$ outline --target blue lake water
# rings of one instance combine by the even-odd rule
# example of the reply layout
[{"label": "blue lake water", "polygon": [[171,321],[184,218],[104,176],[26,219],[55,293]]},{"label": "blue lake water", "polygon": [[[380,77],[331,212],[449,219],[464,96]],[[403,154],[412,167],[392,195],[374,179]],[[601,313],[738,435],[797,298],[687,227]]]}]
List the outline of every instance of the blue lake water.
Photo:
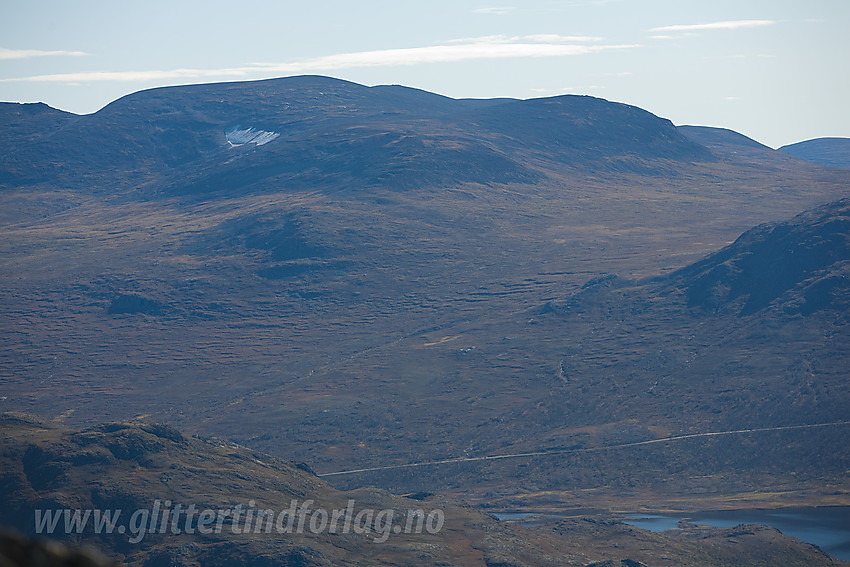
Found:
[{"label": "blue lake water", "polygon": [[784,534],[815,545],[836,558],[850,561],[850,507],[821,507],[800,509],[727,511],[703,512],[685,515],[636,515],[624,520],[627,524],[654,531],[662,531],[670,529],[677,529],[679,521],[683,519],[695,523],[725,528],[745,524],[762,524],[776,528]]},{"label": "blue lake water", "polygon": [[[850,562],[850,507],[818,507],[771,510],[711,511],[677,515],[657,515],[637,514],[626,517],[623,521],[636,527],[653,531],[663,531],[678,528],[679,520],[685,520],[693,523],[725,528],[734,527],[741,524],[759,524],[771,526],[779,530],[784,534],[817,546],[835,558]],[[558,519],[559,515],[521,512],[495,514],[500,520],[520,522],[524,525],[536,525],[547,519]]]}]

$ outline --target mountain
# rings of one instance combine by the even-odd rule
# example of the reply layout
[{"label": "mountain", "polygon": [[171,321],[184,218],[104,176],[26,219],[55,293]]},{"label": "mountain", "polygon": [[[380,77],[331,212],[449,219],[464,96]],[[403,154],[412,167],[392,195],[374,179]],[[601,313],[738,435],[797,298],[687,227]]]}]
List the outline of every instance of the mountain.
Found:
[{"label": "mountain", "polygon": [[[636,158],[711,159],[708,152],[679,135],[671,124],[637,108],[586,97],[568,96],[532,101],[496,101],[456,100],[402,87],[366,87],[326,77],[300,77],[254,82],[153,89],[124,97],[98,112],[75,120],[33,141],[17,140],[0,177],[6,184],[63,183],[96,190],[103,185],[143,185],[160,180],[169,194],[221,192],[233,196],[245,191],[260,191],[272,184],[314,189],[355,185],[360,189],[378,184],[399,189],[473,181],[480,183],[532,182],[540,176],[521,159],[530,150],[541,157],[551,151],[559,160],[608,161],[607,167],[636,168]],[[267,134],[258,142],[240,143],[236,138],[248,131]]]},{"label": "mountain", "polygon": [[850,138],[818,138],[784,146],[778,149],[802,159],[821,164],[837,167],[847,168],[850,167]]},{"label": "mountain", "polygon": [[845,313],[849,307],[847,293],[850,282],[847,278],[850,254],[850,200],[844,199],[802,214],[787,222],[763,225],[746,232],[730,246],[676,273],[685,287],[690,305],[698,305],[710,310],[737,309],[742,298],[741,315],[753,314],[767,308],[778,300],[783,301],[791,311],[808,315],[821,310],[830,309],[838,313]]},{"label": "mountain", "polygon": [[729,129],[703,126],[681,125],[676,128],[682,134],[696,142],[708,147],[720,148],[724,146],[742,148],[747,148],[765,153],[769,153],[772,151],[769,147],[754,140],[744,135]]},{"label": "mountain", "polygon": [[15,151],[21,146],[26,144],[46,133],[59,128],[77,119],[76,115],[52,108],[43,103],[20,104],[16,103],[0,103],[0,121],[3,125],[4,137],[0,148],[5,156]]},{"label": "mountain", "polygon": [[[693,264],[731,244],[745,231],[848,196],[850,172],[798,160],[728,131],[679,126],[632,106],[576,95],[527,100],[457,100],[399,86],[368,87],[324,77],[294,77],[266,81],[162,88],[129,95],[88,116],[70,116],[44,109],[30,127],[3,126],[4,139],[15,149],[0,158],[0,322],[1,407],[48,416],[78,428],[135,418],[168,423],[192,435],[225,437],[250,448],[307,464],[320,474],[399,465],[382,471],[325,477],[339,489],[373,484],[402,493],[452,491],[478,503],[525,509],[540,505],[707,507],[847,503],[847,442],[840,428],[774,430],[715,439],[705,436],[606,451],[605,446],[711,432],[846,421],[846,338],[840,265],[843,218],[800,217],[776,241],[749,237],[720,257]],[[414,463],[572,448],[593,451],[410,467]]]},{"label": "mountain", "polygon": [[792,156],[781,149],[775,150],[735,131],[723,128],[684,125],[676,127],[678,131],[689,139],[706,147],[727,163],[733,163],[740,167],[748,167],[763,173],[768,170],[792,172],[800,169],[799,156]]},{"label": "mountain", "polygon": [[[692,525],[660,535],[632,527],[612,518],[572,518],[529,527],[503,522],[446,498],[422,493],[406,499],[374,488],[340,493],[314,476],[304,465],[296,466],[221,439],[188,438],[166,425],[141,422],[110,423],[82,430],[71,430],[22,414],[1,414],[0,421],[2,481],[5,504],[0,521],[32,535],[40,520],[42,533],[51,531],[48,513],[59,513],[51,539],[94,547],[125,566],[244,565],[316,566],[327,565],[467,565],[645,565],[717,565],[734,559],[737,564],[776,563],[813,566],[841,565],[812,545],[803,544],[765,526],[739,526],[731,530]],[[1,537],[0,554],[22,556],[20,538]],[[70,517],[79,510],[79,522],[69,529],[65,527],[65,509]],[[62,556],[54,545],[45,547],[49,557]],[[109,522],[95,523],[109,513]],[[420,527],[417,513],[425,518]]]}]

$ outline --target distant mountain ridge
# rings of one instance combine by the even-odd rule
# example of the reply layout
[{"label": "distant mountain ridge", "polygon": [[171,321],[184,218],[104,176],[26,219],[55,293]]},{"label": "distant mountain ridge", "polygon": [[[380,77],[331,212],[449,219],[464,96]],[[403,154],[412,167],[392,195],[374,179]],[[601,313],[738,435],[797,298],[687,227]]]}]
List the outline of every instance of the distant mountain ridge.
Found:
[{"label": "distant mountain ridge", "polygon": [[678,131],[693,141],[706,147],[721,159],[735,161],[741,163],[758,163],[760,167],[794,167],[794,158],[779,150],[775,150],[757,141],[742,134],[729,129],[704,126],[695,126],[684,125],[676,127]]},{"label": "distant mountain ridge", "polygon": [[[26,132],[9,131],[9,142],[14,148],[0,172],[0,182],[8,186],[37,183],[85,183],[98,191],[113,185],[165,184],[164,194],[221,191],[232,193],[276,183],[298,186],[381,185],[401,188],[428,185],[442,186],[460,181],[491,183],[532,182],[540,178],[540,168],[530,169],[523,158],[532,155],[543,166],[596,163],[597,167],[629,169],[640,166],[637,160],[712,160],[711,153],[679,134],[671,123],[635,107],[584,96],[566,96],[527,100],[457,100],[414,89],[395,86],[369,87],[326,77],[304,76],[253,82],[159,88],[128,95],[91,114],[39,131],[37,122]],[[226,133],[237,128],[262,130],[274,138],[261,147],[250,144],[237,149],[227,144]],[[169,172],[180,171],[180,180],[168,181]],[[185,168],[191,167],[195,174],[187,179]]]},{"label": "distant mountain ridge", "polygon": [[808,140],[784,146],[778,149],[784,152],[812,162],[835,167],[850,168],[850,138],[828,137]]},{"label": "distant mountain ridge", "polygon": [[679,125],[677,130],[694,140],[704,145],[708,146],[722,144],[732,144],[743,147],[754,148],[764,150],[770,150],[769,147],[744,135],[729,129],[713,127],[703,126]]}]

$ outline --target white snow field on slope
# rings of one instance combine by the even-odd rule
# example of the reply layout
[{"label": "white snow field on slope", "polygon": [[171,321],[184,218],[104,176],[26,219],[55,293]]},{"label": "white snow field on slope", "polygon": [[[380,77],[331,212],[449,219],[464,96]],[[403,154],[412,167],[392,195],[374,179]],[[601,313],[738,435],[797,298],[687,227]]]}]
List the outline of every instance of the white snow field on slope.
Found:
[{"label": "white snow field on slope", "polygon": [[253,143],[259,146],[266,144],[279,137],[279,133],[272,132],[254,129],[255,128],[241,129],[237,128],[225,132],[226,139],[233,147],[240,146],[249,143]]}]

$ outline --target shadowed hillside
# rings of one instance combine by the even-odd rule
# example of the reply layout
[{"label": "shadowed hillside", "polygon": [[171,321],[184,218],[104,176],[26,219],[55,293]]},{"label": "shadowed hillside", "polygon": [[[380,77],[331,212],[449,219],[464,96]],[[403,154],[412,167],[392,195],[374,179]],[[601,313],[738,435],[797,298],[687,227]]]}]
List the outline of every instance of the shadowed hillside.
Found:
[{"label": "shadowed hillside", "polygon": [[744,300],[740,315],[749,315],[765,308],[779,297],[805,316],[824,308],[843,313],[850,307],[848,269],[850,265],[850,200],[846,199],[799,216],[788,222],[761,226],[745,233],[731,246],[683,270],[679,274],[687,287],[689,305],[699,305],[710,310],[731,309],[739,298]]}]

